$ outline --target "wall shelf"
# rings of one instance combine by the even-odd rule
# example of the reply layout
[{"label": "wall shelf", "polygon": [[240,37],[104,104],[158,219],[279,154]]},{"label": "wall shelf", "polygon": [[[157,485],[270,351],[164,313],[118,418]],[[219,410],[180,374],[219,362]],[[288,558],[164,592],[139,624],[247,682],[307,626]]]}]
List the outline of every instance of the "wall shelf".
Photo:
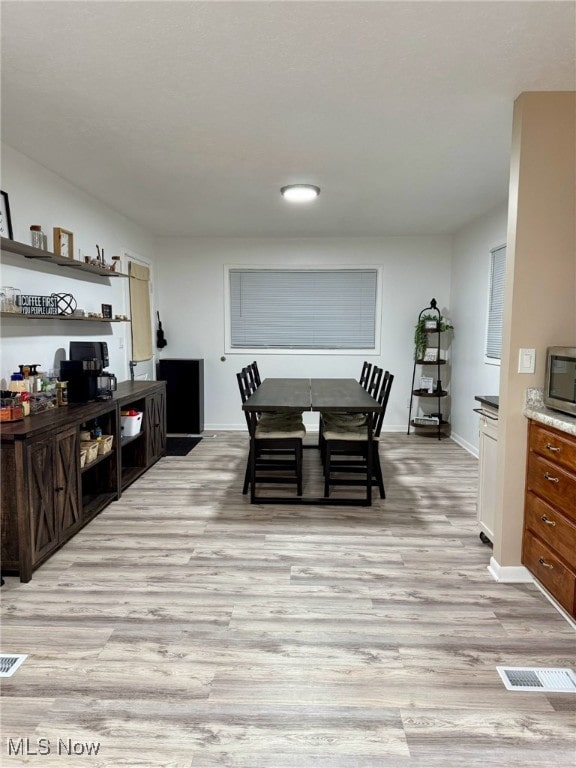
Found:
[{"label": "wall shelf", "polygon": [[103,318],[85,317],[69,315],[52,315],[38,314],[32,315],[10,312],[0,312],[0,317],[8,319],[11,318],[18,320],[36,320],[77,321],[82,322],[111,323],[130,322],[129,319],[124,320],[109,318]]},{"label": "wall shelf", "polygon": [[30,260],[35,260],[98,276],[116,278],[129,278],[127,274],[116,272],[106,268],[84,263],[70,258],[60,256],[49,251],[37,248],[30,245],[2,237],[0,245],[2,252],[14,254]]}]

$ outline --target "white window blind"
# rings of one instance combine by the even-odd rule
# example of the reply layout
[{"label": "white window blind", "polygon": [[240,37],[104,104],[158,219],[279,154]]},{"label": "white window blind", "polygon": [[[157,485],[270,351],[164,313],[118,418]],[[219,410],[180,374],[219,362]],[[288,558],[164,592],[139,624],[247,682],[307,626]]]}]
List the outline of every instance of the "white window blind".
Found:
[{"label": "white window blind", "polygon": [[504,309],[504,296],[506,265],[506,246],[502,246],[491,251],[490,288],[489,299],[486,350],[486,357],[495,360],[501,360],[503,315]]},{"label": "white window blind", "polygon": [[257,269],[235,268],[229,270],[231,348],[324,349],[374,349],[376,341],[376,306],[378,269]]}]

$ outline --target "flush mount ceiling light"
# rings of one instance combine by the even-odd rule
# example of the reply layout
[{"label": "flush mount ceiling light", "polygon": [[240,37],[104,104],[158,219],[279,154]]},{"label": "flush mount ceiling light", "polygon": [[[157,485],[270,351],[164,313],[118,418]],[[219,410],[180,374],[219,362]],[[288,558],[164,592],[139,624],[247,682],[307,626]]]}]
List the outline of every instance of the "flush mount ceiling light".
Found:
[{"label": "flush mount ceiling light", "polygon": [[320,188],[316,186],[308,184],[295,184],[282,187],[280,191],[285,199],[292,202],[308,202],[317,198],[320,193]]}]

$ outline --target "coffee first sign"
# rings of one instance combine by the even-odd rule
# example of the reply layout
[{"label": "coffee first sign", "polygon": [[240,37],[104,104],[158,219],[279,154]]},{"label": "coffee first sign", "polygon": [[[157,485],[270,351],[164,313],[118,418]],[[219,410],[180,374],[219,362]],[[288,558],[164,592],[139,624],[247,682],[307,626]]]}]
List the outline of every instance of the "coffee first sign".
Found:
[{"label": "coffee first sign", "polygon": [[29,315],[59,315],[58,296],[47,296],[25,295],[18,296],[18,302],[22,314]]}]

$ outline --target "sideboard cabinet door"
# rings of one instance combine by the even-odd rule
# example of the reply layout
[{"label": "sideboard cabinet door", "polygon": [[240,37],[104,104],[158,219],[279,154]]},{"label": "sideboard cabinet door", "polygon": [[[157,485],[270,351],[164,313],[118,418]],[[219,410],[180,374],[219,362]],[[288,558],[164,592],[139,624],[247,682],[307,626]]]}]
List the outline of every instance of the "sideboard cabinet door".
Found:
[{"label": "sideboard cabinet door", "polygon": [[54,500],[54,441],[52,437],[34,440],[27,447],[27,458],[29,483],[28,490],[28,506],[30,515],[29,519],[31,528],[30,533],[32,564],[36,563],[58,546],[58,528]]},{"label": "sideboard cabinet door", "polygon": [[146,414],[147,454],[147,463],[151,464],[164,455],[166,448],[166,400],[165,391],[163,390],[150,395],[146,400]]},{"label": "sideboard cabinet door", "polygon": [[56,519],[58,527],[59,541],[63,542],[75,533],[83,523],[81,510],[80,489],[79,480],[80,476],[78,431],[74,426],[57,434],[55,438],[55,501]]}]

